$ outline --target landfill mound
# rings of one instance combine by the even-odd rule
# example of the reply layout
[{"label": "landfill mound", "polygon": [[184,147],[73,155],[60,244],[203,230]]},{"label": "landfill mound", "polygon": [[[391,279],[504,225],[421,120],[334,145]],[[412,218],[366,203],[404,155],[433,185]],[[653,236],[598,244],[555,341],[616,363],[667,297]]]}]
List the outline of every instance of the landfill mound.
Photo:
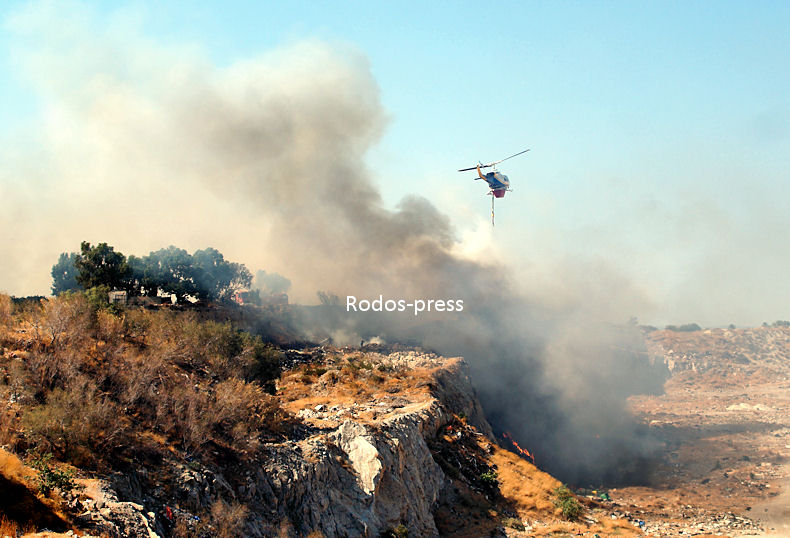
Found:
[{"label": "landfill mound", "polygon": [[644,521],[646,531],[653,536],[713,535],[722,536],[790,536],[790,516],[787,512],[788,459],[790,449],[790,328],[778,326],[741,329],[711,329],[685,332],[668,330],[650,332],[646,336],[647,349],[655,359],[664,360],[673,374],[666,384],[664,394],[630,397],[631,408],[665,444],[664,456],[647,470],[650,487],[636,487],[611,490],[612,513]]}]

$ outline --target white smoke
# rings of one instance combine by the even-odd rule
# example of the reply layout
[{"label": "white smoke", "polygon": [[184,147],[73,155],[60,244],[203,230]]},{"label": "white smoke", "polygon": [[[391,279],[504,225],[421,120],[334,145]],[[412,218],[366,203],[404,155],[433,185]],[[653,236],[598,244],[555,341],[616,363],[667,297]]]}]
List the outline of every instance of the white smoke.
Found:
[{"label": "white smoke", "polygon": [[[84,8],[44,2],[25,9],[8,23],[18,36],[18,58],[40,100],[40,122],[34,136],[3,150],[0,234],[7,255],[0,260],[0,285],[20,294],[47,290],[50,268],[60,252],[78,249],[79,241],[107,242],[126,254],[140,254],[172,244],[190,250],[214,246],[232,260],[282,274],[293,280],[293,298],[314,301],[315,290],[328,290],[341,295],[464,299],[464,314],[421,324],[388,318],[388,325],[371,328],[369,319],[346,320],[335,333],[344,340],[375,337],[416,339],[444,353],[462,354],[471,362],[480,394],[496,428],[506,428],[567,476],[601,476],[643,445],[622,406],[630,390],[642,390],[649,382],[632,387],[612,349],[619,338],[582,323],[603,315],[612,317],[639,303],[641,295],[610,269],[561,264],[547,272],[530,267],[518,274],[484,245],[489,232],[464,233],[462,243],[448,218],[423,197],[407,196],[393,209],[385,205],[365,163],[366,152],[379,140],[388,121],[366,59],[357,52],[311,40],[224,67],[212,66],[194,49],[162,46],[144,37],[139,27],[121,17],[104,27]],[[595,393],[603,413],[591,415],[583,400]],[[596,451],[587,443],[592,434],[603,436]],[[571,448],[586,446],[589,457],[580,459]],[[539,297],[524,295],[523,288],[542,288]]]}]

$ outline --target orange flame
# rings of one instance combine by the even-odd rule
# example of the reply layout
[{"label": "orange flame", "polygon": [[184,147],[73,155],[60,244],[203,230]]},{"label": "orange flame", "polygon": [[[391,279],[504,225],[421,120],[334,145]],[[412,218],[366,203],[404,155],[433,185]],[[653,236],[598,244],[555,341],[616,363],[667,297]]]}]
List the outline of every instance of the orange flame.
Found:
[{"label": "orange flame", "polygon": [[503,438],[511,442],[511,443],[516,450],[518,454],[530,460],[534,465],[535,461],[534,455],[527,450],[521,447],[512,437],[508,432],[503,432]]}]

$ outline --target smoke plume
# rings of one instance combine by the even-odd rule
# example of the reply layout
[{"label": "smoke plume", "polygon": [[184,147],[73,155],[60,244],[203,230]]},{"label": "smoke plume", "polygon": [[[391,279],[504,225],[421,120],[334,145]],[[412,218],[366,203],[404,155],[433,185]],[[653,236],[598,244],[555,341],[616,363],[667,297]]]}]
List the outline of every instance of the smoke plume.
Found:
[{"label": "smoke plume", "polygon": [[169,244],[192,250],[214,245],[232,260],[285,275],[293,281],[292,298],[312,301],[316,290],[330,290],[340,296],[463,299],[464,312],[417,318],[407,312],[397,316],[350,316],[343,321],[354,335],[417,341],[444,354],[465,356],[472,366],[475,385],[496,431],[507,431],[536,454],[539,462],[569,481],[620,480],[652,445],[624,410],[629,393],[660,389],[662,377],[653,375],[641,351],[636,328],[605,326],[594,320],[599,307],[582,297],[563,298],[563,308],[531,297],[515,280],[512,267],[467,257],[448,218],[421,196],[406,197],[393,209],[385,205],[365,163],[366,152],[380,139],[388,120],[365,57],[341,46],[309,41],[223,67],[212,66],[196,49],[164,47],[150,41],[129,21],[113,21],[106,30],[86,11],[59,12],[50,4],[35,4],[8,22],[17,35],[17,57],[41,103],[40,122],[4,150],[0,223],[6,255],[0,262],[10,292],[47,289],[49,268],[61,251],[74,250],[81,240],[106,241],[122,252],[142,254]]}]

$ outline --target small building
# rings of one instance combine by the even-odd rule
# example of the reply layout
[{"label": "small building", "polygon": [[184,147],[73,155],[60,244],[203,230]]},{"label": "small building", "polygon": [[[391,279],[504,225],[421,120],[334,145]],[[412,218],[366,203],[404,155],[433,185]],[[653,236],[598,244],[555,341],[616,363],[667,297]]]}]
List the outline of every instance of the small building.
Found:
[{"label": "small building", "polygon": [[108,293],[108,300],[110,304],[119,305],[126,305],[127,301],[127,292],[124,290],[113,290]]}]

